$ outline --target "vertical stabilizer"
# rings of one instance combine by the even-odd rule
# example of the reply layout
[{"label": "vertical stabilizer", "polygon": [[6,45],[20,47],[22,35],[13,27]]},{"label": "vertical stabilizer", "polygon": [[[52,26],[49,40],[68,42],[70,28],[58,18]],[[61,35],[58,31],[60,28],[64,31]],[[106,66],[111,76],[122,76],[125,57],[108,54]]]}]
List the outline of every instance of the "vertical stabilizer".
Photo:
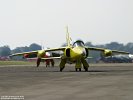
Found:
[{"label": "vertical stabilizer", "polygon": [[70,42],[71,38],[70,38],[68,30],[68,25],[66,28],[66,38],[67,46],[70,47]]}]

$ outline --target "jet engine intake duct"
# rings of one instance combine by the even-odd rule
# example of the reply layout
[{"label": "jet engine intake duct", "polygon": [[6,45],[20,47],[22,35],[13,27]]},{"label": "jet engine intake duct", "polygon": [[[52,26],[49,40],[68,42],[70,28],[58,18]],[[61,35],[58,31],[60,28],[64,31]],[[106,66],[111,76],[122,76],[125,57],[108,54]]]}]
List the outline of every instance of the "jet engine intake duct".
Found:
[{"label": "jet engine intake duct", "polygon": [[89,55],[89,52],[87,48],[85,48],[86,53],[86,57],[90,56]]},{"label": "jet engine intake duct", "polygon": [[70,48],[67,48],[66,51],[66,56],[69,57],[70,57]]},{"label": "jet engine intake duct", "polygon": [[43,50],[39,50],[37,56],[39,58],[41,58],[45,56],[45,51]]}]

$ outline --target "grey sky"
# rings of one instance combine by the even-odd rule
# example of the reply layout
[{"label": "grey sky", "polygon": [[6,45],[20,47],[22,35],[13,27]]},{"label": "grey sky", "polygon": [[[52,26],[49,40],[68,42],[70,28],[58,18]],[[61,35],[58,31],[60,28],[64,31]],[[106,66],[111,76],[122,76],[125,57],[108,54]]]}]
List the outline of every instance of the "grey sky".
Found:
[{"label": "grey sky", "polygon": [[73,40],[79,39],[79,38],[85,41],[85,42],[90,41],[95,44],[99,44],[108,43],[112,41],[116,41],[122,43],[133,42],[133,0],[0,0],[0,46],[7,45],[8,45],[12,48],[29,45],[34,42],[35,43],[41,44],[41,43],[46,47],[58,47],[63,43],[67,40],[66,39],[65,26],[68,25],[70,34]]}]

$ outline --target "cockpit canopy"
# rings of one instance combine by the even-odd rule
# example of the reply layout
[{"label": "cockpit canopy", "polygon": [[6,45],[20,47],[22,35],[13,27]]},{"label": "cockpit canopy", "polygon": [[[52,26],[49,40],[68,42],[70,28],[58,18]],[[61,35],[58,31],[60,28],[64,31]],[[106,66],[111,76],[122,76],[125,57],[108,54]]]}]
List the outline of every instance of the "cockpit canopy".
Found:
[{"label": "cockpit canopy", "polygon": [[85,46],[83,41],[81,40],[76,40],[73,44],[74,47],[80,46],[83,47]]}]

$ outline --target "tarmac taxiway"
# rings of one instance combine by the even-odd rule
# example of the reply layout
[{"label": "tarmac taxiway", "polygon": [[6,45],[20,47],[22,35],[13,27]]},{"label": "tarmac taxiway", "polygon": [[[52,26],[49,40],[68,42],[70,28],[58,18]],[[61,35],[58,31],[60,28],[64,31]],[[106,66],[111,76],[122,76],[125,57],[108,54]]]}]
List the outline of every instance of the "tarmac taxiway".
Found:
[{"label": "tarmac taxiway", "polygon": [[131,63],[129,64],[90,64],[90,67],[88,72],[84,72],[82,69],[82,72],[75,72],[74,66],[72,65],[67,65],[63,72],[59,72],[59,67],[47,67],[43,66],[43,65],[38,68],[35,67],[35,65],[26,65],[22,66],[17,65],[11,66],[12,65],[4,66],[0,65],[0,96],[24,96],[24,100],[133,100],[133,64]]}]

